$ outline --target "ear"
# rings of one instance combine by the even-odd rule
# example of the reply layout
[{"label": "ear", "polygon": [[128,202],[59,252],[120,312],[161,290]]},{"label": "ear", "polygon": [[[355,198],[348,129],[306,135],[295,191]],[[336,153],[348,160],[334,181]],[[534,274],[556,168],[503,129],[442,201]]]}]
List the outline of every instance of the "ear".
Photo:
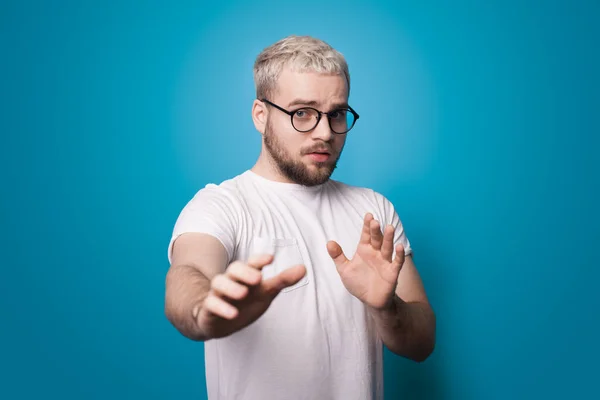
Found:
[{"label": "ear", "polygon": [[264,135],[265,129],[267,123],[268,111],[265,104],[257,99],[255,99],[253,103],[252,110],[252,117],[255,127],[257,131]]}]

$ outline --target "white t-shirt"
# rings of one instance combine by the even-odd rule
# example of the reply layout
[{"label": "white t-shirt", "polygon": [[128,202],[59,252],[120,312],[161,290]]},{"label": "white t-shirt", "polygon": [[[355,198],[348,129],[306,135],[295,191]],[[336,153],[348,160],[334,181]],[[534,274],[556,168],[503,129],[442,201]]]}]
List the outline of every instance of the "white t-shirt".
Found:
[{"label": "white t-shirt", "polygon": [[205,341],[205,365],[209,400],[247,399],[252,400],[278,399],[311,400],[376,400],[383,399],[382,343],[363,303],[347,291],[326,248],[327,240],[334,240],[340,244],[346,256],[351,260],[357,247],[365,214],[370,211],[381,225],[392,224],[395,228],[394,243],[403,243],[406,255],[412,252],[400,220],[392,204],[382,195],[370,189],[356,187],[332,180],[315,187],[270,181],[249,170],[218,185],[210,184],[198,192],[183,209],[176,222],[168,253],[169,261],[173,242],[178,235],[187,232],[199,232],[211,234],[221,241],[228,253],[230,262],[237,260],[246,261],[251,254],[275,250],[274,262],[263,269],[263,276],[268,277],[296,264],[305,264],[308,273],[300,282],[279,294],[265,314],[249,326],[227,337]]}]

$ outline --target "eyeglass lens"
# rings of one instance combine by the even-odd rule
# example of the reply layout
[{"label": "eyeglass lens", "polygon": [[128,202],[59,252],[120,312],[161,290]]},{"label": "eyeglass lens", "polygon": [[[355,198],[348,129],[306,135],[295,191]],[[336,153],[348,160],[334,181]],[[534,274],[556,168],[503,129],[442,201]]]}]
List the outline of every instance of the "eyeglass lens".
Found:
[{"label": "eyeglass lens", "polygon": [[[309,131],[315,128],[319,120],[319,113],[317,110],[310,108],[304,108],[295,111],[292,117],[293,126],[300,131]],[[345,133],[352,127],[355,121],[355,118],[353,113],[346,109],[333,110],[329,115],[330,126],[333,131],[337,133]]]}]

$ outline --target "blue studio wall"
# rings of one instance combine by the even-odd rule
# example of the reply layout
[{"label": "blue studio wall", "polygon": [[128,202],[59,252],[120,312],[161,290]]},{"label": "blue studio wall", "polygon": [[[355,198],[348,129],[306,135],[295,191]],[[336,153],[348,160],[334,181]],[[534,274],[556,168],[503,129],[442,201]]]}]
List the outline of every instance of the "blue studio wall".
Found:
[{"label": "blue studio wall", "polygon": [[598,294],[595,287],[600,277],[597,258],[600,123],[599,3],[590,1],[511,1],[290,2],[258,0],[254,2],[124,2],[120,1],[4,2],[0,6],[0,144],[2,251],[0,283],[0,399],[205,399],[203,347],[180,336],[163,315],[164,278],[168,267],[166,248],[177,214],[194,193],[208,182],[220,182],[252,166],[261,143],[249,115],[253,97],[252,64],[260,49],[289,34],[309,34],[326,40],[348,57],[353,85],[350,103],[362,116],[351,135],[334,178],[380,191],[395,203],[415,251],[415,259],[439,319],[437,350],[425,363],[416,364],[385,353],[386,399],[510,399],[599,398]]}]

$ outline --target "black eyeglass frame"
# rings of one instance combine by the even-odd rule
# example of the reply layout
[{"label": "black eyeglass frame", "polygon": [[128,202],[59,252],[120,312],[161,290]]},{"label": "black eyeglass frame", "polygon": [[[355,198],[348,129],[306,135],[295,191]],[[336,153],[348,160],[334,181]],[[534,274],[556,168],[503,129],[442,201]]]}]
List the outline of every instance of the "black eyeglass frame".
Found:
[{"label": "black eyeglass frame", "polygon": [[[309,132],[313,130],[317,127],[320,122],[322,115],[327,115],[328,122],[330,127],[331,131],[337,134],[345,134],[349,132],[354,126],[359,118],[359,114],[349,106],[340,108],[327,112],[323,112],[312,107],[299,107],[293,110],[289,111],[279,106],[264,98],[259,100],[268,104],[289,115],[292,126],[296,131],[303,133]],[[294,114],[298,111],[307,109],[313,110],[318,113],[317,121],[314,126],[310,129],[306,130],[300,130],[295,127],[293,120]],[[331,121],[331,114],[341,110],[346,110],[351,112],[354,116],[354,120],[351,126],[345,131],[340,133],[336,131],[332,128]]]}]

